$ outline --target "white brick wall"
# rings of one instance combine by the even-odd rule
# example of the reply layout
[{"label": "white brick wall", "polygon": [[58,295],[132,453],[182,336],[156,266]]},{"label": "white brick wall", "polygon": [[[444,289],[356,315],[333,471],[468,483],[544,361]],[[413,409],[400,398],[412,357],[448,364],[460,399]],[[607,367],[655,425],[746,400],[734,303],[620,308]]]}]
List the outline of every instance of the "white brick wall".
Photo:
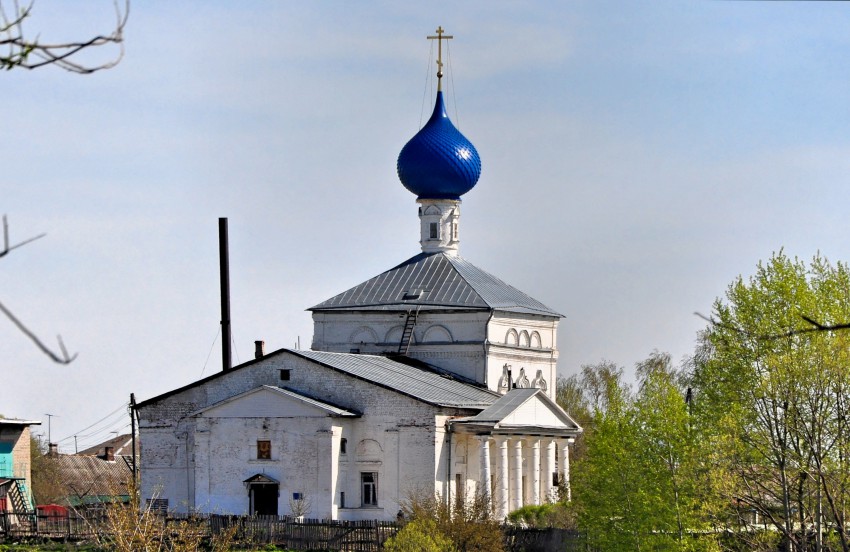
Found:
[{"label": "white brick wall", "polygon": [[[447,471],[439,466],[443,453],[445,415],[471,413],[449,412],[311,362],[283,351],[141,407],[140,411],[142,500],[156,496],[169,499],[169,507],[181,511],[194,510],[225,513],[248,513],[248,491],[243,481],[260,472],[280,481],[279,514],[289,513],[289,499],[294,491],[307,494],[314,506],[310,516],[349,519],[394,519],[408,490],[419,487],[440,487]],[[245,400],[240,413],[238,401],[199,415],[198,411],[231,397],[263,385],[280,385],[326,402],[363,413],[361,418],[329,417],[317,411],[316,416],[294,415],[299,409],[280,406],[278,416],[268,416],[270,407],[257,399]],[[378,472],[379,508],[360,508],[360,473]],[[272,441],[272,460],[256,460],[256,441],[260,439]],[[358,444],[371,439],[378,447],[361,447],[366,455],[358,455]],[[280,381],[279,369],[290,369],[290,381]],[[348,442],[346,455],[338,453],[342,437]],[[340,493],[344,491],[346,508],[340,510]]]}]

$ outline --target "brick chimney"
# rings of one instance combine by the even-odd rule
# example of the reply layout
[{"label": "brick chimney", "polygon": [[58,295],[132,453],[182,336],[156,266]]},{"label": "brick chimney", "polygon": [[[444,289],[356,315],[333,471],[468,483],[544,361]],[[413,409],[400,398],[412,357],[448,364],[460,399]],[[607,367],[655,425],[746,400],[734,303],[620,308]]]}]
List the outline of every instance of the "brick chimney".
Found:
[{"label": "brick chimney", "polygon": [[104,449],[104,459],[107,461],[115,461],[114,448],[113,446],[106,446]]},{"label": "brick chimney", "polygon": [[56,443],[49,443],[48,448],[48,457],[52,457],[53,458],[58,457],[58,444]]},{"label": "brick chimney", "polygon": [[255,341],[255,359],[263,358],[264,354],[264,341],[260,340],[256,340],[258,341]]}]

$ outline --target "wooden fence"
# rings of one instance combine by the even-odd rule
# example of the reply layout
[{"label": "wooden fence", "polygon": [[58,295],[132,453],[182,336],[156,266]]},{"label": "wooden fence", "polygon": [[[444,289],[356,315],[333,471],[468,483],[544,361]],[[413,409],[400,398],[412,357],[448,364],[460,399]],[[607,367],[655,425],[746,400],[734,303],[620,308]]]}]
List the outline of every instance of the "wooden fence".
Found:
[{"label": "wooden fence", "polygon": [[210,534],[214,535],[229,528],[236,527],[234,541],[239,542],[249,542],[253,544],[272,544],[292,550],[335,550],[349,552],[377,552],[381,550],[384,542],[398,531],[399,523],[373,520],[361,521],[343,521],[310,519],[298,520],[290,517],[264,516],[231,516],[209,515]]},{"label": "wooden fence", "polygon": [[[243,545],[272,545],[292,550],[314,550],[349,552],[380,552],[385,541],[399,530],[402,524],[392,521],[343,521],[308,519],[300,520],[287,516],[235,516],[208,514],[189,515],[185,514],[169,514],[161,519],[167,528],[169,524],[191,523],[193,528],[204,540],[224,532],[232,532],[233,542]],[[72,512],[67,516],[29,515],[16,515],[0,512],[0,536],[16,539],[34,537],[66,541],[92,540],[100,536],[109,536],[103,512],[90,512],[83,516]],[[503,528],[506,547],[510,552],[546,552],[552,550],[571,552],[584,552],[588,550],[582,535],[576,532],[558,529],[534,529],[507,526]]]}]

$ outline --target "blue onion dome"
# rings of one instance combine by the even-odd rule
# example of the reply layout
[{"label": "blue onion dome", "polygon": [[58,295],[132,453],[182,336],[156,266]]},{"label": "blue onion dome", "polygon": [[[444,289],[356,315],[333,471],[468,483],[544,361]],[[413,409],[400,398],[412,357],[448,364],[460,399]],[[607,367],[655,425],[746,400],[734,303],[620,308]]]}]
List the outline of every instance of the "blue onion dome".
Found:
[{"label": "blue onion dome", "polygon": [[446,114],[442,91],[438,91],[433,114],[420,131],[402,148],[397,161],[397,171],[402,184],[410,191],[422,199],[450,199],[459,200],[460,196],[472,189],[478,181],[481,171],[481,163],[479,155],[472,143],[458,131]]}]

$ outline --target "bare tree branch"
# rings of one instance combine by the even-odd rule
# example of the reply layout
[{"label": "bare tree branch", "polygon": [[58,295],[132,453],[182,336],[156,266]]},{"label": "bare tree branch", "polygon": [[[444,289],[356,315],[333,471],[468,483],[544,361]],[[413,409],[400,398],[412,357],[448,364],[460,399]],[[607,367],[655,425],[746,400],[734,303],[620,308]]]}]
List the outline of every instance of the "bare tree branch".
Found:
[{"label": "bare tree branch", "polygon": [[[34,69],[53,64],[67,71],[80,74],[87,74],[113,67],[119,63],[124,56],[123,33],[129,14],[129,0],[124,0],[123,10],[118,0],[114,0],[116,21],[113,30],[108,34],[95,36],[86,40],[55,43],[39,43],[38,38],[32,39],[27,38],[23,28],[23,23],[32,13],[34,0],[22,9],[17,0],[13,0],[14,14],[9,16],[0,0],[0,48],[7,49],[5,53],[0,54],[0,69],[8,69],[19,68]],[[118,46],[118,53],[112,60],[98,65],[86,65],[70,59],[83,50],[106,45]]]},{"label": "bare tree branch", "polygon": [[[75,354],[70,357],[62,339],[61,335],[57,335],[58,345],[61,353],[61,357],[52,351],[9,310],[0,302],[0,311],[8,317],[22,333],[32,340],[41,351],[55,362],[62,364],[69,364],[78,356]],[[3,217],[3,249],[0,253],[0,257],[5,256],[9,251],[31,242],[46,235],[42,234],[19,243],[13,246],[9,247],[9,236],[7,219],[5,215]]]},{"label": "bare tree branch", "polygon": [[40,350],[55,362],[62,364],[69,364],[76,358],[77,354],[69,356],[62,340],[61,335],[57,335],[58,342],[62,355],[61,357],[57,355],[41,342],[39,338],[34,334],[21,322],[0,302],[0,310],[17,326],[19,330],[32,340]]},{"label": "bare tree branch", "polygon": [[3,224],[4,246],[2,251],[0,251],[0,257],[2,257],[9,253],[12,250],[32,242],[47,235],[44,233],[31,238],[25,240],[13,246],[9,246],[9,236],[7,218],[5,214],[3,217]]},{"label": "bare tree branch", "polygon": [[825,325],[818,322],[806,315],[800,315],[803,320],[815,327],[810,327],[794,329],[784,333],[763,335],[753,335],[749,332],[735,326],[721,323],[696,311],[694,314],[716,327],[727,329],[748,337],[753,337],[759,340],[773,340],[785,338],[801,334],[816,332],[841,330],[850,329],[850,323],[846,323],[830,325]]}]

